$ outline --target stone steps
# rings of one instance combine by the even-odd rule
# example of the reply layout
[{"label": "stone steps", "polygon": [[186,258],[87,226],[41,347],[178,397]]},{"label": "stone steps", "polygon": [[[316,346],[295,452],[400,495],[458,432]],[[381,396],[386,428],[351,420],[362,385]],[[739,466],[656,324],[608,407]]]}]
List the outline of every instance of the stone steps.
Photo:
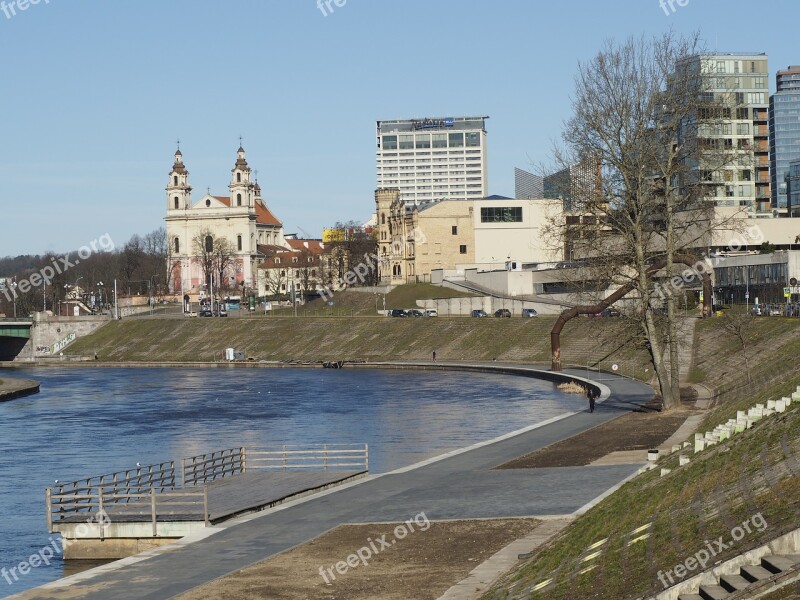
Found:
[{"label": "stone steps", "polygon": [[762,557],[760,565],[746,565],[741,567],[738,575],[722,575],[717,584],[704,584],[700,586],[698,592],[678,595],[678,600],[733,600],[746,597],[748,589],[753,586],[761,588],[769,580],[775,579],[790,572],[800,572],[800,555],[771,555]]}]

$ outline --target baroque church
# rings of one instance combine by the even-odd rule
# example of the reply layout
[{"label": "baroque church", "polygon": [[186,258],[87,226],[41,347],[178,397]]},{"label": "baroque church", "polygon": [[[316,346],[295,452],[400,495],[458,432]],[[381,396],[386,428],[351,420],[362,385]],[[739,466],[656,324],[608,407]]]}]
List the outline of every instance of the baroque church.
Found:
[{"label": "baroque church", "polygon": [[[240,145],[233,168],[227,196],[205,195],[195,202],[191,199],[192,189],[180,149],[176,151],[166,190],[167,205],[165,218],[172,275],[170,283],[173,293],[196,294],[205,283],[201,263],[202,245],[210,234],[211,240],[226,239],[232,251],[232,260],[223,277],[222,287],[230,289],[258,289],[258,266],[266,257],[278,250],[291,249],[284,236],[283,225],[269,209],[261,196],[261,189],[247,162],[244,149]],[[220,282],[214,281],[214,287],[220,286]]]}]

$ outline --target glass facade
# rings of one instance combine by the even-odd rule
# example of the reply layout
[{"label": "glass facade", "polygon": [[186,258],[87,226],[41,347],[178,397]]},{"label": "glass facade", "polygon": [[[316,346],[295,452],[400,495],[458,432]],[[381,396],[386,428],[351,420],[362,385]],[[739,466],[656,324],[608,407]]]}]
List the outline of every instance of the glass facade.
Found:
[{"label": "glass facade", "polygon": [[506,222],[522,222],[522,207],[481,207],[481,223]]},{"label": "glass facade", "polygon": [[790,161],[800,159],[800,67],[791,67],[787,70],[777,72],[777,92],[770,97],[769,116],[771,189],[773,207],[784,208],[788,206],[785,179],[789,171]]},{"label": "glass facade", "polygon": [[800,159],[790,162],[789,170],[784,179],[784,183],[787,202],[787,212],[789,217],[800,217]]}]

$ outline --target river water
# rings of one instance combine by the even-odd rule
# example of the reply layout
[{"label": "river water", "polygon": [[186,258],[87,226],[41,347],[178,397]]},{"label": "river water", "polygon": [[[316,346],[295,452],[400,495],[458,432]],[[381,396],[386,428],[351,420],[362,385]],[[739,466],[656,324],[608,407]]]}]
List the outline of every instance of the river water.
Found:
[{"label": "river water", "polygon": [[[137,463],[150,464],[238,446],[269,447],[282,444],[369,443],[371,473],[381,473],[494,437],[581,407],[583,399],[561,393],[551,383],[523,377],[445,371],[242,369],[76,369],[29,369],[2,373],[41,381],[41,394],[0,404],[0,567],[8,571],[51,542],[46,530],[44,490],[56,480],[69,481],[132,467]],[[64,576],[64,562],[57,558],[48,566],[42,565],[9,584],[4,574],[0,579],[0,598]]]}]

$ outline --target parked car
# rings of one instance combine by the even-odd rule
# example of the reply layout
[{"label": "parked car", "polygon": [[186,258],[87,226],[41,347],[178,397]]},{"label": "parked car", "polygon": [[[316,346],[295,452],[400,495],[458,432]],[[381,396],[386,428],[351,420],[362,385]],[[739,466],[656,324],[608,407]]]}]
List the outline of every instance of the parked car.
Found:
[{"label": "parked car", "polygon": [[425,315],[424,314],[421,310],[417,309],[411,309],[406,311],[408,317],[422,317]]},{"label": "parked car", "polygon": [[472,310],[471,315],[473,317],[479,317],[477,318],[483,317],[487,317],[488,315],[485,310],[479,309],[474,309],[476,310]]},{"label": "parked car", "polygon": [[593,317],[620,317],[621,315],[620,311],[612,307],[608,307],[597,313],[591,313],[586,316]]},{"label": "parked car", "polygon": [[205,307],[200,310],[199,315],[201,317],[212,317],[213,313],[210,307]]},{"label": "parked car", "polygon": [[428,309],[426,310],[425,311],[425,316],[428,317],[438,317],[438,311],[435,309]]},{"label": "parked car", "polygon": [[500,318],[510,318],[512,315],[509,309],[502,308],[495,311],[494,316]]},{"label": "parked car", "polygon": [[522,311],[521,316],[524,317],[536,317],[538,314],[536,310],[532,308],[523,308]]},{"label": "parked car", "polygon": [[406,317],[408,316],[405,310],[401,309],[391,309],[388,314],[388,316],[393,317]]},{"label": "parked car", "polygon": [[228,315],[226,308],[223,306],[219,306],[214,310],[214,315],[218,317],[227,317]]}]

